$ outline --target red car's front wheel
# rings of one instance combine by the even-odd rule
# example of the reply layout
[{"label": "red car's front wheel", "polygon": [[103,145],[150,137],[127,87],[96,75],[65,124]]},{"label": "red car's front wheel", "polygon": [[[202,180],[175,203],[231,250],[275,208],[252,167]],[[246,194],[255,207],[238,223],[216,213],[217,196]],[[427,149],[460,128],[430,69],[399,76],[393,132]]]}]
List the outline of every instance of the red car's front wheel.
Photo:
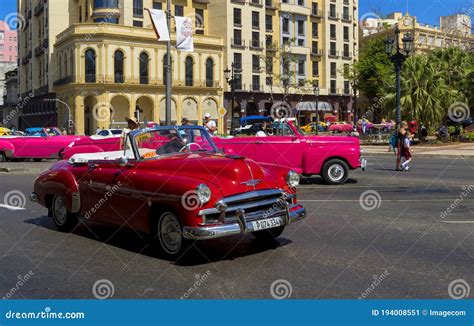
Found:
[{"label": "red car's front wheel", "polygon": [[185,239],[183,236],[182,227],[178,218],[174,213],[170,212],[163,212],[159,217],[156,223],[153,231],[155,232],[155,239],[159,244],[161,250],[167,257],[172,258],[178,258],[185,253],[188,248],[190,244],[189,240]]}]

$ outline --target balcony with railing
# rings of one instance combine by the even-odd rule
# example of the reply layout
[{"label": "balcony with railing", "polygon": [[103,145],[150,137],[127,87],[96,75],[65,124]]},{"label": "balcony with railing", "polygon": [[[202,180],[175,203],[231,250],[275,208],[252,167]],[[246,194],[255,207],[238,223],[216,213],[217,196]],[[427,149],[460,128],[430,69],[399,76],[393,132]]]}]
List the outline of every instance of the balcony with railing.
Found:
[{"label": "balcony with railing", "polygon": [[249,5],[255,6],[258,7],[263,7],[263,3],[261,2],[264,0],[249,0]]},{"label": "balcony with railing", "polygon": [[317,49],[319,48],[312,47],[311,50],[311,55],[314,56],[320,57],[323,56],[324,52],[322,49]]},{"label": "balcony with railing", "polygon": [[348,14],[343,14],[342,17],[342,21],[347,22],[352,22],[352,15]]},{"label": "balcony with railing", "polygon": [[275,10],[277,9],[275,5],[275,0],[265,0],[265,5],[266,9]]},{"label": "balcony with railing", "polygon": [[68,84],[73,83],[73,76],[71,75],[64,77],[57,80],[53,83],[54,88],[55,87],[62,86]]},{"label": "balcony with railing", "polygon": [[316,18],[322,18],[323,16],[323,11],[314,9],[312,9],[311,12],[311,17]]},{"label": "balcony with railing", "polygon": [[352,53],[349,51],[343,51],[342,58],[348,60],[350,60],[352,57]]},{"label": "balcony with railing", "polygon": [[250,44],[250,48],[256,50],[260,50],[264,48],[264,43],[263,41],[255,40],[251,40]]},{"label": "balcony with railing", "polygon": [[335,20],[339,20],[339,14],[337,12],[333,11],[328,11],[328,18],[331,19]]},{"label": "balcony with railing", "polygon": [[330,51],[329,49],[328,56],[331,58],[339,58],[340,54],[339,56],[339,51],[331,49]]},{"label": "balcony with railing", "polygon": [[246,46],[246,41],[241,38],[231,38],[231,46],[234,47],[241,48],[245,48]]}]

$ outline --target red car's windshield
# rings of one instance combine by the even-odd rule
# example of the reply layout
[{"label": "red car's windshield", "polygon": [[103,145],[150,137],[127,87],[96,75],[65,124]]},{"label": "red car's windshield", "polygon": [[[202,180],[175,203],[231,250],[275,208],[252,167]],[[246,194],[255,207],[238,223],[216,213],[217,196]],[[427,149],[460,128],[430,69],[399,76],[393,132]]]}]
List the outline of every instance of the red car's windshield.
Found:
[{"label": "red car's windshield", "polygon": [[174,129],[164,129],[154,130],[137,134],[134,138],[134,141],[137,146],[141,159],[146,159],[166,155],[177,155],[181,153],[185,153],[205,151],[216,152],[217,149],[212,141],[206,133],[202,129],[196,128],[178,128]]}]

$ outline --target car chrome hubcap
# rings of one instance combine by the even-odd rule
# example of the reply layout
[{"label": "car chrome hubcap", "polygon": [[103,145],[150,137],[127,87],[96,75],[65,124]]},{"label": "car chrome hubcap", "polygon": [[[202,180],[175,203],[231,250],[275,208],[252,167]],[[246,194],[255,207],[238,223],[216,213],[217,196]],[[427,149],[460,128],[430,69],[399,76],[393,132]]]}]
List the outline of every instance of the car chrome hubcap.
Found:
[{"label": "car chrome hubcap", "polygon": [[53,209],[56,222],[60,225],[64,225],[66,221],[67,215],[67,211],[65,203],[63,198],[57,196],[54,202],[54,207]]},{"label": "car chrome hubcap", "polygon": [[333,164],[329,169],[328,174],[331,180],[334,181],[340,181],[344,176],[344,170],[342,166],[338,164]]},{"label": "car chrome hubcap", "polygon": [[160,221],[159,230],[160,237],[159,238],[163,248],[167,253],[174,254],[180,250],[182,239],[181,228],[178,219],[173,214],[167,213],[163,215]]}]

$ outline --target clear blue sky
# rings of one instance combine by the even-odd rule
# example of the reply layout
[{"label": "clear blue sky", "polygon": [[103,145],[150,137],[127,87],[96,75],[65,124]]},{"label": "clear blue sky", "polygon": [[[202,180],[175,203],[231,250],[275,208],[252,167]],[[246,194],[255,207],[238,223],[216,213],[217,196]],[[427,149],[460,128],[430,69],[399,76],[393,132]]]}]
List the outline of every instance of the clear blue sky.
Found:
[{"label": "clear blue sky", "polygon": [[[439,25],[439,16],[465,11],[466,12],[470,10],[474,22],[474,0],[408,0],[408,9],[410,14],[416,16],[423,23],[434,25]],[[360,16],[369,12],[379,12],[383,14],[387,14],[396,11],[406,12],[407,0],[359,0],[359,4]],[[4,20],[9,14],[16,11],[16,0],[0,0],[0,20]]]},{"label": "clear blue sky", "polygon": [[439,26],[439,17],[461,12],[470,12],[472,20],[474,21],[474,0],[359,0],[359,17],[370,12],[380,13],[384,15],[397,11],[405,13],[408,3],[408,11],[412,16],[416,16],[419,21],[426,24]]}]

